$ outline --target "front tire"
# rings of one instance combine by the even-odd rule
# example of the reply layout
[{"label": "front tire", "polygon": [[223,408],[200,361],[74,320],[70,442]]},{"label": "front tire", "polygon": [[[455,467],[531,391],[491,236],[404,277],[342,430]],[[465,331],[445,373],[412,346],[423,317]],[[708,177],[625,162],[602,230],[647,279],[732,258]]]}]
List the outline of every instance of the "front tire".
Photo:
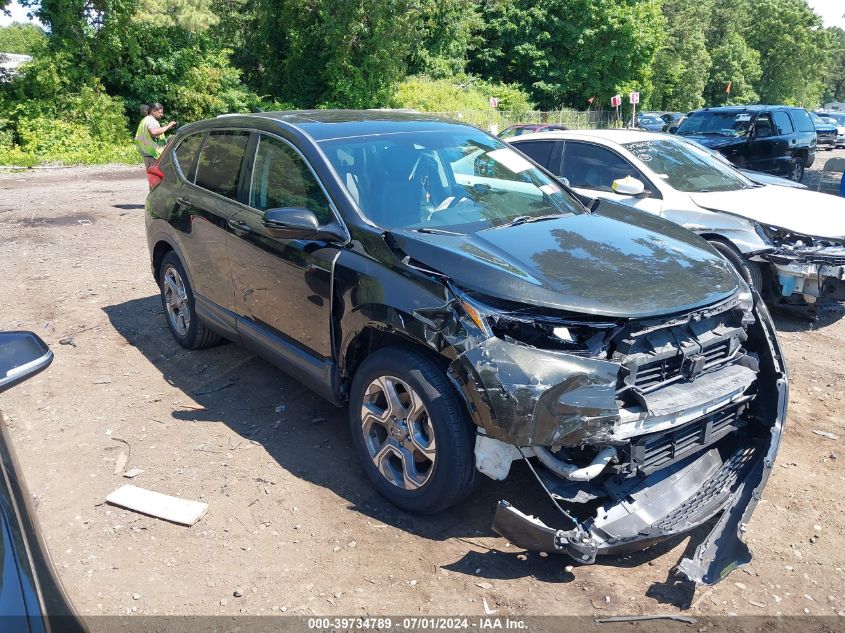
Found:
[{"label": "front tire", "polygon": [[762,294],[764,290],[763,285],[763,273],[760,264],[747,259],[732,246],[724,242],[717,240],[708,240],[711,246],[724,256],[728,261],[746,282],[760,293]]},{"label": "front tire", "polygon": [[202,323],[196,314],[194,296],[188,277],[180,260],[174,251],[170,251],[163,257],[159,270],[158,280],[162,302],[167,322],[173,336],[182,347],[193,350],[209,347],[220,342],[220,336]]},{"label": "front tire", "polygon": [[367,476],[378,492],[399,508],[413,513],[432,514],[456,504],[471,492],[478,480],[474,462],[475,430],[467,415],[466,409],[440,365],[423,353],[409,348],[392,347],[379,350],[367,357],[356,371],[350,391],[349,419],[353,445]]}]

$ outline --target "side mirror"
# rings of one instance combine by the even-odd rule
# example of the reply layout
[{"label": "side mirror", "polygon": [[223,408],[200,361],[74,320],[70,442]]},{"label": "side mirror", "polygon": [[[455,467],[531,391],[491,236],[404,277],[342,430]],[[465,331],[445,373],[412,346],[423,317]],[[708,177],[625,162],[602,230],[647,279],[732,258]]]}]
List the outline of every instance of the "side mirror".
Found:
[{"label": "side mirror", "polygon": [[34,333],[22,331],[18,332],[0,332],[0,393],[35,375],[49,366],[53,359],[53,353],[46,344]]},{"label": "side mirror", "polygon": [[557,179],[560,183],[567,187],[571,187],[570,182],[568,178],[562,176],[558,176]]},{"label": "side mirror", "polygon": [[612,188],[614,192],[621,195],[636,196],[642,195],[645,191],[645,187],[644,183],[637,179],[627,175],[625,178],[614,180],[612,183]]},{"label": "side mirror", "polygon": [[265,210],[262,219],[262,224],[273,237],[284,239],[306,239],[332,241],[345,241],[345,236],[332,225],[321,227],[318,219],[313,211],[306,208],[291,207],[287,208],[276,208]]}]

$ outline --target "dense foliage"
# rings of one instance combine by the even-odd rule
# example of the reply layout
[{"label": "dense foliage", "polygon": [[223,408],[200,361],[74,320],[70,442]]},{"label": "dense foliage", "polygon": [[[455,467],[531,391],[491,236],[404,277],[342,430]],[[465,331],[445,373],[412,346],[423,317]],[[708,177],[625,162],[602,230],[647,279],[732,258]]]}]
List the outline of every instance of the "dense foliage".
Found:
[{"label": "dense foliage", "polygon": [[35,58],[10,81],[0,82],[0,163],[93,162],[100,160],[132,160],[131,141],[140,103],[163,102],[167,118],[185,122],[226,112],[271,109],[339,107],[399,107],[464,114],[473,121],[492,120],[491,96],[517,120],[532,110],[607,108],[610,96],[639,89],[643,108],[680,111],[724,103],[783,102],[815,107],[824,99],[845,99],[845,30],[824,28],[805,0],[460,0],[144,0],[19,0],[47,29],[25,24],[0,28],[0,52],[29,53]]}]

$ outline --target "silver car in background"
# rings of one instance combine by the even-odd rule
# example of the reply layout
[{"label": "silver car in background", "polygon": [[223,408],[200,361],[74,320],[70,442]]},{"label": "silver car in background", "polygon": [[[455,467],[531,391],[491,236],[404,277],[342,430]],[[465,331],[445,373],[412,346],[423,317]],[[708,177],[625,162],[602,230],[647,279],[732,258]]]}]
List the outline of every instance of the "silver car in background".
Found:
[{"label": "silver car in background", "polygon": [[770,303],[816,309],[824,302],[845,301],[845,199],[811,191],[755,182],[731,165],[713,157],[709,151],[675,136],[628,130],[593,130],[557,132],[521,136],[510,143],[554,174],[581,197],[612,201],[660,216],[680,224],[707,239]]}]

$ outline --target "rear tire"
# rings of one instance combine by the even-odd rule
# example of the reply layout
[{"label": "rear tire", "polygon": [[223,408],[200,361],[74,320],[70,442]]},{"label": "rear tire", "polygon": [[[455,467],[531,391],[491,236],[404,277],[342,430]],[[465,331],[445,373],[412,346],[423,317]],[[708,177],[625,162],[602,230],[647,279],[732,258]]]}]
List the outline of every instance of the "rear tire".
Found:
[{"label": "rear tire", "polygon": [[158,280],[162,302],[167,322],[173,336],[182,347],[193,350],[209,347],[220,342],[221,337],[201,322],[196,313],[194,296],[188,277],[180,260],[174,251],[170,251],[163,257],[158,274]]},{"label": "rear tire", "polygon": [[379,493],[399,508],[414,513],[431,514],[445,509],[464,499],[479,481],[474,462],[475,429],[468,417],[466,408],[440,365],[427,355],[411,348],[390,347],[376,351],[363,361],[353,378],[349,401],[349,419],[353,445],[368,478]]},{"label": "rear tire", "polygon": [[748,260],[732,246],[719,240],[708,240],[711,246],[722,254],[746,282],[760,293],[763,294],[763,272],[759,263]]}]

